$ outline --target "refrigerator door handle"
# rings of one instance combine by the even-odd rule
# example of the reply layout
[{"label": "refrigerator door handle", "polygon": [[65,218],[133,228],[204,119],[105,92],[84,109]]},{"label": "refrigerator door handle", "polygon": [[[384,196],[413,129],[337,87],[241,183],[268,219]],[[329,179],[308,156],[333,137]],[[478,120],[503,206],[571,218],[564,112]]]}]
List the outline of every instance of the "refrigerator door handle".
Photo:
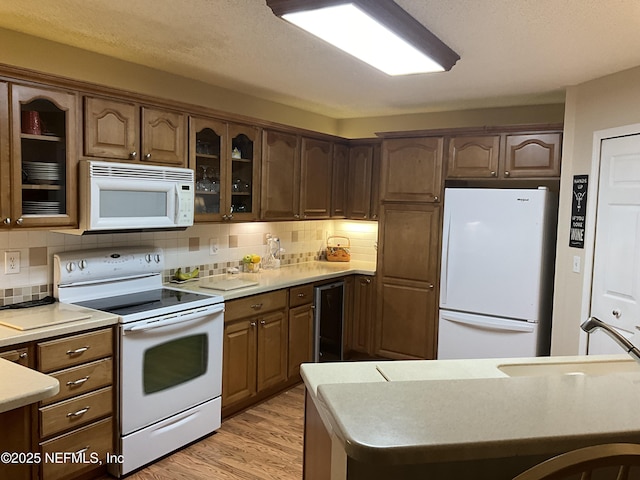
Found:
[{"label": "refrigerator door handle", "polygon": [[535,328],[535,325],[525,321],[513,320],[497,321],[493,321],[489,319],[480,319],[476,318],[472,319],[461,318],[457,317],[443,316],[442,319],[446,321],[467,325],[480,329],[488,330],[501,331],[528,332],[533,332]]},{"label": "refrigerator door handle", "polygon": [[451,224],[450,211],[444,219],[445,224],[443,227],[443,254],[441,270],[440,295],[440,306],[446,306],[447,296],[449,255],[450,233]]}]

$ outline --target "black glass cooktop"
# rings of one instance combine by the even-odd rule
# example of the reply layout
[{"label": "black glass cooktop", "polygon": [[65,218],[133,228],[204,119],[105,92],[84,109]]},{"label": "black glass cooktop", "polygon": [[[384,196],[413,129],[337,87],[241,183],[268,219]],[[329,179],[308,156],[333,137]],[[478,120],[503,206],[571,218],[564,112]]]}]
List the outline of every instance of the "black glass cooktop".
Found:
[{"label": "black glass cooktop", "polygon": [[155,310],[159,310],[158,314],[166,311],[177,311],[203,305],[207,305],[216,303],[220,301],[211,296],[186,291],[161,288],[153,290],[109,297],[74,303],[78,305],[118,315],[123,317],[130,315],[146,312],[150,313]]}]

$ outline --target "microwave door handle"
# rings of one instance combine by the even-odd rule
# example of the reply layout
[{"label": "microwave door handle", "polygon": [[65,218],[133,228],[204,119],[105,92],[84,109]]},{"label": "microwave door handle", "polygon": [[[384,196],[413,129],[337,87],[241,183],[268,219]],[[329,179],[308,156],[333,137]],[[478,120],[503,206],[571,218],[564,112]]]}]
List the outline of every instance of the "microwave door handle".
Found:
[{"label": "microwave door handle", "polygon": [[178,315],[173,315],[165,319],[142,324],[143,325],[126,326],[123,328],[125,332],[140,332],[158,328],[166,327],[189,322],[202,320],[203,317],[213,315],[224,312],[224,305],[217,305],[212,308],[199,309],[199,310],[186,314]]}]

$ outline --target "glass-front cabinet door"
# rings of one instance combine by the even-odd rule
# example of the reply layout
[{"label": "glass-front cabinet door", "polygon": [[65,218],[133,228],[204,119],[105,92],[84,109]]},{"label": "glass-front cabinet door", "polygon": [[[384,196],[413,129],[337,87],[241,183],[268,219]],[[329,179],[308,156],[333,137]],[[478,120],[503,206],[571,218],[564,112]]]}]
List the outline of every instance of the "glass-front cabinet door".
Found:
[{"label": "glass-front cabinet door", "polygon": [[195,170],[195,222],[210,221],[218,221],[222,219],[223,211],[223,200],[226,196],[227,182],[220,181],[227,176],[225,163],[223,159],[226,151],[227,124],[215,120],[196,117],[191,117],[190,140],[190,166]]},{"label": "glass-front cabinet door", "polygon": [[12,123],[11,182],[11,216],[3,220],[5,226],[62,226],[73,225],[76,221],[76,169],[77,161],[75,136],[76,126],[76,95],[67,92],[16,85],[11,85],[12,108],[11,119]]},{"label": "glass-front cabinet door", "polygon": [[228,155],[230,176],[228,178],[230,193],[227,214],[228,219],[240,221],[254,220],[258,218],[259,180],[258,166],[260,162],[260,128],[236,124],[229,124],[229,150]]}]

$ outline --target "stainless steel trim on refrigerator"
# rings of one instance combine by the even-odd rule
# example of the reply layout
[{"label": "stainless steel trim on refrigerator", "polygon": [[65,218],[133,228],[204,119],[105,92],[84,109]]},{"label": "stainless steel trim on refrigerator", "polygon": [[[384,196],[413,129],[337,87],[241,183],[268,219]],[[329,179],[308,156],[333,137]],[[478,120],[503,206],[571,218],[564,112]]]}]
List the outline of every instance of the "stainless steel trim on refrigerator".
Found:
[{"label": "stainless steel trim on refrigerator", "polygon": [[314,287],[314,362],[343,361],[344,305],[344,280]]}]

